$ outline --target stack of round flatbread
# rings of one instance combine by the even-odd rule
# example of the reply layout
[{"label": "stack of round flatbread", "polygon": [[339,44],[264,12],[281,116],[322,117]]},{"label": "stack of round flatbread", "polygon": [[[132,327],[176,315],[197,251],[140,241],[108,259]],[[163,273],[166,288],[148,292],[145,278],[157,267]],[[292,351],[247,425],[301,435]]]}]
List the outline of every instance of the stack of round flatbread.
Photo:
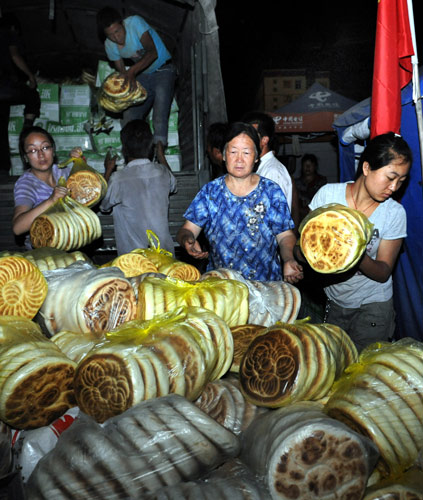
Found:
[{"label": "stack of round flatbread", "polygon": [[328,394],[334,382],[342,373],[346,367],[358,360],[357,349],[346,332],[332,324],[315,324],[298,322],[297,324],[277,324],[263,331],[251,341],[241,361],[239,372],[242,391],[246,398],[255,404],[270,407],[277,407],[286,405],[296,401],[319,400]]},{"label": "stack of round flatbread", "polygon": [[85,356],[99,341],[104,339],[104,334],[97,332],[82,333],[80,332],[73,332],[66,330],[62,330],[52,336],[50,340],[55,343],[60,350],[71,360],[78,364]]},{"label": "stack of round flatbread", "polygon": [[232,377],[227,377],[222,379],[210,382],[205,386],[199,397],[195,402],[198,407],[230,431],[237,435],[244,431],[258,414],[268,411],[266,408],[256,406],[246,400],[240,391],[238,378]]},{"label": "stack of round flatbread", "polygon": [[123,271],[124,275],[128,278],[132,278],[147,273],[157,273],[158,271],[156,265],[149,259],[140,254],[132,252],[122,254],[117,257],[111,261],[107,263],[100,266],[101,268],[108,267],[117,267]]},{"label": "stack of round flatbread", "polygon": [[120,269],[112,268],[98,269],[86,263],[79,262],[64,268],[44,273],[49,287],[47,296],[39,312],[39,320],[46,331],[50,336],[62,330],[68,330],[74,332],[99,332],[108,331],[127,321],[134,319],[136,312],[136,300],[134,291],[131,284]]},{"label": "stack of round flatbread", "polygon": [[382,478],[400,473],[410,467],[416,461],[419,452],[423,447],[423,343],[409,339],[405,339],[397,342],[368,348],[360,354],[360,363],[356,369],[342,377],[336,390],[330,397],[326,405],[328,414],[344,422],[357,431],[369,437],[378,447],[381,457],[376,468]]},{"label": "stack of round flatbread", "polygon": [[79,170],[70,174],[66,182],[66,185],[70,192],[70,196],[75,200],[87,207],[91,207],[99,203],[106,194],[108,185],[103,175],[93,170],[85,169],[87,170]]},{"label": "stack of round flatbread", "polygon": [[363,500],[423,500],[423,471],[413,467],[395,479],[390,479],[384,480],[373,486],[367,488]]},{"label": "stack of round flatbread", "polygon": [[46,298],[48,287],[46,280],[37,266],[22,256],[7,256],[0,258],[0,315],[10,315],[21,316],[30,319],[34,318]]},{"label": "stack of round flatbread", "polygon": [[249,295],[249,312],[248,323],[257,325],[270,326],[274,324],[278,321],[286,323],[292,323],[297,318],[301,304],[301,293],[297,288],[289,283],[282,281],[273,281],[263,282],[255,280],[248,280],[244,278],[240,272],[231,269],[221,268],[203,273],[200,280],[206,280],[210,278],[232,279],[243,283],[248,287]]},{"label": "stack of round flatbread", "polygon": [[56,345],[44,336],[37,324],[28,319],[10,316],[1,316],[0,321],[0,419],[15,429],[27,429],[45,426],[64,414],[69,408],[75,405],[73,386],[73,381],[76,364],[65,356]]},{"label": "stack of round flatbread", "polygon": [[233,342],[229,327],[222,319],[211,311],[199,308],[180,308],[169,313],[146,322],[134,321],[128,322],[108,334],[107,340],[98,343],[79,363],[75,377],[75,393],[78,405],[82,410],[100,422],[120,413],[144,400],[150,399],[173,393],[182,395],[191,400],[196,399],[208,381],[217,379],[227,372],[231,363],[233,354]]},{"label": "stack of round flatbread", "polygon": [[271,497],[264,486],[243,463],[236,459],[231,459],[205,477],[196,481],[185,481],[178,484],[162,488],[154,493],[148,500],[185,500],[189,499],[196,500],[271,500]]},{"label": "stack of round flatbread", "polygon": [[244,355],[253,339],[260,335],[260,334],[266,330],[266,326],[251,324],[247,324],[245,325],[240,325],[231,327],[231,332],[233,337],[234,345],[234,354],[233,361],[230,368],[230,372],[238,373],[242,358]]},{"label": "stack of round flatbread", "polygon": [[80,251],[68,252],[49,247],[43,247],[24,252],[14,252],[4,251],[0,253],[0,257],[12,256],[23,257],[36,266],[42,272],[59,268],[63,268],[77,261],[82,261],[91,262],[91,259],[87,255]]},{"label": "stack of round flatbread", "polygon": [[372,470],[377,453],[371,442],[354,432],[347,426],[325,415],[320,404],[308,402],[298,402],[286,408],[281,408],[257,417],[243,434],[243,445],[240,459],[255,473],[263,479],[273,499],[333,499],[362,498],[368,478]]},{"label": "stack of round flatbread", "polygon": [[246,323],[248,316],[248,288],[242,283],[235,280],[212,278],[203,281],[189,282],[170,277],[163,279],[152,276],[146,278],[139,284],[138,295],[137,318],[143,320],[150,319],[181,306],[189,306],[202,307],[212,311],[225,320],[229,327]]},{"label": "stack of round flatbread", "polygon": [[30,228],[30,237],[33,248],[47,247],[51,247],[66,251],[74,250],[84,247],[100,237],[102,233],[101,223],[98,216],[94,211],[72,199],[69,195],[56,201],[52,206],[39,216],[35,218]]},{"label": "stack of round flatbread", "polygon": [[362,256],[371,237],[373,226],[362,212],[339,204],[331,203],[314,210],[307,215],[301,223],[299,228],[300,236],[300,247],[311,268],[320,273],[339,273],[347,271],[356,265]]},{"label": "stack of round flatbread", "polygon": [[170,395],[165,397],[143,402],[101,426],[82,414],[61,437],[55,448],[39,461],[27,483],[28,497],[34,500],[71,498],[80,500],[93,498],[114,500],[121,499],[149,499],[157,491],[167,486],[177,485],[182,481],[192,481],[205,475],[239,453],[240,445],[238,438],[184,398],[176,395]]},{"label": "stack of round flatbread", "polygon": [[107,110],[115,113],[119,113],[131,106],[140,104],[146,100],[147,96],[147,91],[137,80],[135,83],[136,85],[134,90],[131,90],[129,81],[122,75],[116,72],[112,72],[103,82],[98,97],[98,101],[101,107]]},{"label": "stack of round flatbread", "polygon": [[176,278],[185,281],[197,281],[201,276],[200,271],[193,265],[179,260],[169,254],[169,252],[161,250],[157,250],[154,248],[149,248],[145,249],[136,249],[131,252],[143,255],[151,261],[153,262],[157,269],[157,272],[164,274],[170,277]]}]

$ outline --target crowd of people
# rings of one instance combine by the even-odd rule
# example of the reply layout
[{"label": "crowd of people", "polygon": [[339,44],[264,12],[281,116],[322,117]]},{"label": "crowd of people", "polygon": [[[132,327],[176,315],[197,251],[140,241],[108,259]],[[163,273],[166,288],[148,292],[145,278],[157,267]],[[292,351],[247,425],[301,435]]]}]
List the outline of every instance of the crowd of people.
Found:
[{"label": "crowd of people", "polygon": [[[359,350],[372,342],[391,339],[395,328],[395,315],[392,298],[392,272],[403,241],[407,234],[405,209],[391,197],[407,178],[412,159],[410,148],[402,138],[390,132],[369,140],[361,156],[355,182],[328,183],[326,177],[318,173],[318,159],[313,153],[302,156],[300,177],[294,179],[276,156],[275,123],[267,113],[253,111],[245,114],[239,121],[211,124],[206,138],[211,180],[201,187],[184,214],[184,221],[175,238],[183,252],[200,264],[207,260],[207,269],[227,268],[239,271],[245,279],[264,281],[282,280],[300,287],[305,275],[311,277],[308,265],[297,244],[299,223],[311,211],[329,203],[339,203],[362,212],[373,225],[373,234],[365,253],[351,273],[337,275],[333,282],[322,282],[326,299],[324,320],[339,326],[349,333]],[[136,80],[147,89],[148,98],[143,104],[131,107],[123,114],[121,138],[125,166],[116,172],[116,158],[105,156],[105,175],[109,189],[98,210],[113,213],[117,254],[149,246],[145,230],[150,229],[158,236],[162,248],[174,254],[175,245],[169,230],[169,197],[177,188],[175,177],[165,159],[168,120],[176,74],[170,53],[156,31],[139,16],[122,17],[116,10],[106,6],[98,13],[97,22],[108,59],[133,87]],[[26,235],[26,248],[31,248],[28,232],[35,218],[58,200],[68,194],[67,188],[58,186],[58,177],[68,178],[70,167],[58,170],[54,138],[44,129],[31,125],[40,105],[29,97],[33,92],[17,96],[2,98],[7,105],[17,99],[27,103],[25,111],[29,118],[20,137],[19,150],[26,170],[16,183],[14,191],[15,203],[13,230],[16,235]],[[15,64],[19,64],[13,35],[1,44]],[[153,109],[153,131],[146,121],[147,112]],[[36,92],[32,74],[28,69],[29,89]],[[312,287],[319,287],[319,277],[312,275]],[[82,153],[76,145],[70,154],[76,157]],[[3,82],[2,91],[7,90],[9,84]]]}]

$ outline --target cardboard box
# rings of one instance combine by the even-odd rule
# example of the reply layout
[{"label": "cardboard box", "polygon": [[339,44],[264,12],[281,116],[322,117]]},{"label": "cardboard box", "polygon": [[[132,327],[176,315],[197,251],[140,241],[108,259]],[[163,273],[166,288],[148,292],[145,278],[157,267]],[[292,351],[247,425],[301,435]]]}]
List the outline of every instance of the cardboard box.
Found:
[{"label": "cardboard box", "polygon": [[53,136],[56,144],[56,151],[66,151],[69,153],[71,149],[78,146],[85,150],[91,149],[90,139],[84,128],[84,123],[79,123],[71,125],[65,125],[55,122],[48,122],[45,129]]},{"label": "cardboard box", "polygon": [[38,84],[37,88],[40,95],[41,104],[40,113],[40,119],[51,121],[59,121],[59,84]]}]

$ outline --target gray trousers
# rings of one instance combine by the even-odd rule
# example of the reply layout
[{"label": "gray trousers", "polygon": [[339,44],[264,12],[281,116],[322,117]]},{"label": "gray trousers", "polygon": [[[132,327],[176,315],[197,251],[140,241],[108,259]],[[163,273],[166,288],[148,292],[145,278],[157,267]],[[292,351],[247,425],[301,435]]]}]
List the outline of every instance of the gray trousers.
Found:
[{"label": "gray trousers", "polygon": [[393,305],[393,298],[385,302],[376,302],[365,304],[358,308],[344,308],[329,299],[326,307],[325,322],[336,325],[348,333],[356,346],[359,352],[367,346],[375,342],[386,341],[390,341],[394,334],[395,326],[395,313]]}]

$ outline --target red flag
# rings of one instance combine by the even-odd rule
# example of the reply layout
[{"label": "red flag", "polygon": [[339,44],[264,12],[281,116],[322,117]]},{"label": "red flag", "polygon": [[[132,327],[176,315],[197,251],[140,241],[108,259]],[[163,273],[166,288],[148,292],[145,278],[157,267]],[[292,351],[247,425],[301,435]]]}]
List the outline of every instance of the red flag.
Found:
[{"label": "red flag", "polygon": [[372,89],[371,108],[371,137],[391,131],[399,134],[401,122],[401,89],[412,79],[412,70],[411,57],[414,53],[407,6],[407,0],[379,0],[378,5]]}]

